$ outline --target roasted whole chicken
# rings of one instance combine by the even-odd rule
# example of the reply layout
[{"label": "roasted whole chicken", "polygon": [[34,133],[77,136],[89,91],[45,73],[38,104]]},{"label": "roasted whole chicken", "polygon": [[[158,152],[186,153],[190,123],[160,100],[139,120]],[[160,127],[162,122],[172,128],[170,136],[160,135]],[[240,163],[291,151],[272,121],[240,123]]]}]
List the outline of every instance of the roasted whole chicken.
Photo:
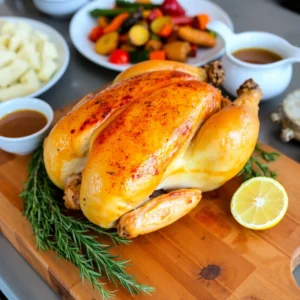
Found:
[{"label": "roasted whole chicken", "polygon": [[251,79],[245,82],[237,91],[238,97],[233,103],[223,98],[220,91],[205,81],[220,83],[224,74],[221,65],[217,62],[203,69],[169,61],[156,63],[152,61],[138,64],[120,74],[112,85],[96,94],[86,96],[63,118],[54,127],[44,143],[44,159],[47,172],[54,184],[65,191],[65,206],[72,209],[80,209],[90,221],[104,228],[117,227],[120,236],[131,238],[157,230],[174,222],[191,211],[201,201],[201,193],[216,189],[233,177],[241,170],[253,152],[259,133],[258,104],[262,96],[261,90]]}]

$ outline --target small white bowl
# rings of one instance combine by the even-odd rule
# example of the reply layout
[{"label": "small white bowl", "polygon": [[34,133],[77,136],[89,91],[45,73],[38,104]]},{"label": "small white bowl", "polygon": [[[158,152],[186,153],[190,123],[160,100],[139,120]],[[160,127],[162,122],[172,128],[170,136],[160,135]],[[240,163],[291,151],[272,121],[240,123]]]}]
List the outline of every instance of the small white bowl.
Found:
[{"label": "small white bowl", "polygon": [[24,97],[26,98],[17,98],[0,104],[0,119],[6,115],[19,110],[24,110],[28,109],[37,111],[43,114],[47,119],[47,123],[44,128],[37,132],[33,134],[24,137],[14,138],[0,136],[0,149],[10,153],[21,155],[26,155],[32,153],[39,145],[48,133],[51,125],[53,121],[53,111],[50,105],[44,101],[36,98]]},{"label": "small white bowl", "polygon": [[37,8],[42,12],[55,17],[67,17],[71,15],[75,12],[81,7],[89,1],[90,0],[33,0],[34,3]]}]

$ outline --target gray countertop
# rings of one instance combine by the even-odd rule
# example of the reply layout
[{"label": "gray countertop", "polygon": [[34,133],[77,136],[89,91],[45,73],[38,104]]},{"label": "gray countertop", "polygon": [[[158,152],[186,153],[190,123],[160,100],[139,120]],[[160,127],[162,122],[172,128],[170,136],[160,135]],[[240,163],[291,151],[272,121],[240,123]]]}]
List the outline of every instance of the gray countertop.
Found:
[{"label": "gray countertop", "polygon": [[[59,108],[95,90],[112,81],[117,73],[103,68],[94,64],[83,57],[72,46],[68,32],[69,19],[60,20],[49,17],[38,12],[30,0],[0,0],[0,16],[22,16],[37,19],[54,27],[64,36],[69,45],[71,54],[70,64],[63,78],[51,89],[39,97],[45,100],[55,109]],[[279,6],[276,1],[268,0],[213,0],[229,14],[233,21],[236,33],[251,30],[266,31],[280,35],[296,46],[300,46],[300,15]],[[0,288],[11,299],[58,299],[54,294],[37,274],[13,248],[0,233]],[[289,87],[282,95],[265,103],[261,103],[259,115],[261,123],[260,140],[272,146],[296,161],[300,162],[300,144],[296,142],[284,143],[279,138],[279,128],[270,122],[269,117],[271,113],[276,111],[278,105],[286,94],[300,87],[300,64],[295,64],[293,78]],[[300,281],[300,271],[295,277]]]}]

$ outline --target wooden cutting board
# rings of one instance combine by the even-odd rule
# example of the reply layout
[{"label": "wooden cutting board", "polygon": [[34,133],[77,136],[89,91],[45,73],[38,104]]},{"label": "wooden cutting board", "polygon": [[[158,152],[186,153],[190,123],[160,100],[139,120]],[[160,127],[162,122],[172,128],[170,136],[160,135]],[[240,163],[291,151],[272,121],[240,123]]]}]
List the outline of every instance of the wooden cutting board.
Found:
[{"label": "wooden cutting board", "polygon": [[[113,251],[125,259],[131,259],[133,266],[128,269],[139,281],[155,287],[156,291],[150,299],[185,299],[231,299],[258,300],[300,299],[300,290],[292,277],[292,272],[300,262],[300,165],[282,155],[279,161],[271,165],[279,174],[278,180],[285,186],[289,196],[289,207],[286,216],[275,228],[260,232],[251,231],[240,226],[230,214],[230,199],[240,183],[237,179],[233,179],[218,190],[205,194],[197,208],[174,224],[161,230],[145,236],[136,238],[130,246],[121,246]],[[99,293],[93,290],[87,279],[83,285],[78,269],[65,260],[57,259],[55,253],[37,251],[29,222],[22,216],[22,201],[18,196],[26,179],[26,169],[30,157],[20,157],[5,153],[0,151],[0,230],[19,252],[58,294],[64,299],[101,299]],[[117,293],[117,299],[132,299],[126,291],[122,289]],[[56,120],[60,119],[72,106],[56,111]],[[150,296],[140,296],[141,300]],[[106,287],[113,289],[112,285]]]}]

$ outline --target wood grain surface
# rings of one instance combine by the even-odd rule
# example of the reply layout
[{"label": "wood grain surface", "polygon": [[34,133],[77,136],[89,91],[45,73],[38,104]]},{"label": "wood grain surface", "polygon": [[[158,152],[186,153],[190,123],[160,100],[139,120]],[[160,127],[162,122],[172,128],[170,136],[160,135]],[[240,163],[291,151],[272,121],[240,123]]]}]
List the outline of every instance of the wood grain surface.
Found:
[{"label": "wood grain surface", "polygon": [[[300,299],[300,291],[291,273],[300,263],[300,184],[299,180],[300,168],[299,164],[282,155],[278,162],[272,163],[272,168],[280,173],[278,179],[285,187],[289,196],[289,207],[286,216],[276,227],[265,231],[252,231],[242,227],[231,216],[229,203],[233,194],[240,184],[239,180],[235,178],[216,191],[206,193],[198,206],[187,216],[168,227],[148,235],[136,238],[131,245],[117,247],[112,251],[125,259],[131,259],[133,265],[128,269],[139,281],[155,287],[157,291],[151,296],[141,296],[133,298],[146,299],[204,299],[257,300]],[[57,293],[63,299],[101,299],[100,294],[92,288],[86,279],[83,284],[80,278],[78,269],[64,259],[57,259],[55,252],[37,251],[33,234],[29,223],[22,214],[22,201],[18,196],[26,179],[26,172],[29,156],[16,156],[0,151],[0,230],[19,252]],[[125,290],[121,289],[116,295],[116,299],[133,299]],[[60,118],[72,107],[70,106],[56,112],[55,121]],[[109,283],[108,288],[115,289]]]}]

